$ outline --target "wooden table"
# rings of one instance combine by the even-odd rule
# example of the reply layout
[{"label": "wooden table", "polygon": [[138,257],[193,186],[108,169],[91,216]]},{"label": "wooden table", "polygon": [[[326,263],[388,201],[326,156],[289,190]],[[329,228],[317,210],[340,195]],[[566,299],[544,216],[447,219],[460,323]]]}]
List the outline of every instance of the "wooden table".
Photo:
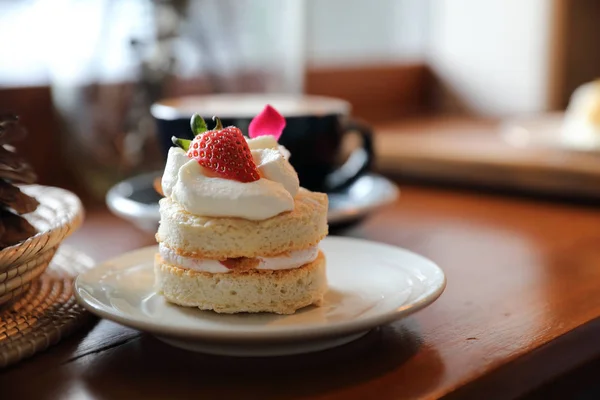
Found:
[{"label": "wooden table", "polygon": [[[283,399],[307,398],[324,399],[351,399],[452,398],[505,399],[523,394],[600,355],[600,323],[595,320],[600,314],[600,209],[467,192],[403,186],[400,201],[342,233],[397,245],[423,254],[438,263],[447,272],[448,288],[437,302],[413,316],[383,328],[350,345],[316,354],[272,359],[241,359],[207,356],[174,349],[145,334],[102,320],[45,352],[0,373],[1,398],[52,399],[81,396],[111,399],[154,398]],[[85,226],[69,242],[100,260],[153,242],[153,238],[102,212],[90,212]]]}]

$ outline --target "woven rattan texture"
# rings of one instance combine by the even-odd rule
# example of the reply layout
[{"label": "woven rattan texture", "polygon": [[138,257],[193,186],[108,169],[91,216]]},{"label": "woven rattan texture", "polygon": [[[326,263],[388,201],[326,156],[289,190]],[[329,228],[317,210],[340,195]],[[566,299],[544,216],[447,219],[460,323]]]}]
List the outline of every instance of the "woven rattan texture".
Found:
[{"label": "woven rattan texture", "polygon": [[13,267],[22,265],[37,257],[42,253],[60,244],[63,239],[79,227],[83,219],[83,208],[79,199],[75,194],[60,188],[37,185],[21,185],[21,190],[27,194],[36,198],[41,203],[35,211],[24,216],[28,221],[38,229],[39,233],[19,244],[0,250],[0,275]]},{"label": "woven rattan texture", "polygon": [[73,281],[78,273],[92,267],[94,263],[89,257],[82,253],[67,247],[62,246],[58,251],[49,266],[40,278],[31,282],[29,290],[15,301],[0,308],[0,367],[10,365],[41,351],[56,343],[92,318],[90,314],[77,304],[73,295]]}]

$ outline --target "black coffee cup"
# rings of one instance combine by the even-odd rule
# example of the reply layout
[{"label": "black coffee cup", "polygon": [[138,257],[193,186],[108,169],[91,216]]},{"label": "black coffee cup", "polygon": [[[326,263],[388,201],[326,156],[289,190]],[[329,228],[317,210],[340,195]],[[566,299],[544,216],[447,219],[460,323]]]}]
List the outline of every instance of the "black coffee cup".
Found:
[{"label": "black coffee cup", "polygon": [[[291,152],[290,162],[298,173],[301,185],[310,190],[333,192],[346,188],[371,168],[373,157],[372,132],[369,126],[349,116],[351,104],[339,99],[317,96],[297,96],[236,94],[234,95],[210,95],[165,99],[152,105],[151,111],[157,123],[158,139],[165,158],[172,144],[171,137],[193,138],[190,128],[190,118],[195,112],[203,117],[211,129],[213,123],[211,119],[214,115],[220,118],[224,126],[238,126],[246,136],[251,119],[262,110],[266,104],[270,104],[286,118],[286,126],[278,142]],[[362,136],[362,146],[354,150],[346,160],[340,164],[340,159],[344,137],[348,132],[356,132]]]}]

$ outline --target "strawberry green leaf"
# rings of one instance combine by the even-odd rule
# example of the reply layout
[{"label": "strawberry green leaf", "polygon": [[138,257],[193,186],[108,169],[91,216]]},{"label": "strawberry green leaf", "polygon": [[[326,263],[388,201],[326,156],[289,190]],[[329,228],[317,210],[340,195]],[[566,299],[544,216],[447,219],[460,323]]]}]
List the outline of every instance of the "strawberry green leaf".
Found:
[{"label": "strawberry green leaf", "polygon": [[173,136],[172,139],[171,137],[172,143],[181,148],[185,151],[188,151],[191,141],[189,140],[177,138],[177,137]]},{"label": "strawberry green leaf", "polygon": [[223,126],[221,121],[218,117],[214,116],[213,117],[213,121],[216,121],[216,124],[214,130],[218,131],[223,129]]},{"label": "strawberry green leaf", "polygon": [[205,132],[208,130],[207,125],[203,118],[197,114],[194,114],[191,119],[190,123],[191,129],[194,135],[195,136],[196,136]]}]

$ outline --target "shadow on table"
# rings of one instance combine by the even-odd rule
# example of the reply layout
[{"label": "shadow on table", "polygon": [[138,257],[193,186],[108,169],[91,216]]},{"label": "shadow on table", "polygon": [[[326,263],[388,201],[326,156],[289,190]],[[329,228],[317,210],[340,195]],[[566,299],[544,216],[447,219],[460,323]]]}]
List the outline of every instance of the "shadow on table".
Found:
[{"label": "shadow on table", "polygon": [[[98,399],[135,398],[153,399],[164,398],[245,398],[283,398],[290,399],[323,394],[334,391],[344,397],[351,391],[354,396],[365,390],[364,396],[373,395],[372,390],[360,386],[367,381],[382,380],[382,391],[390,390],[411,397],[417,396],[435,385],[445,371],[437,351],[421,343],[419,334],[412,330],[409,323],[387,326],[371,332],[359,340],[340,347],[316,353],[285,357],[263,358],[241,358],[213,356],[190,352],[171,347],[148,335],[98,355],[91,361],[86,362],[81,378],[88,392]],[[405,365],[418,353],[420,358],[427,357],[427,364],[418,362]],[[409,393],[404,390],[408,379],[410,383]],[[420,373],[413,369],[427,368]]]}]

